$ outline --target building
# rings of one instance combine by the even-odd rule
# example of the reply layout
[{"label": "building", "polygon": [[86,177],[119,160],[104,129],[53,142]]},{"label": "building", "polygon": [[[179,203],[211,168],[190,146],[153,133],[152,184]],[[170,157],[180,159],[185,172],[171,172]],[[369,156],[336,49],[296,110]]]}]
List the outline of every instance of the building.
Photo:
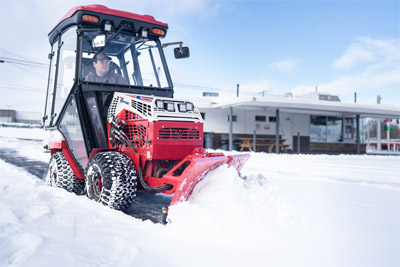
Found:
[{"label": "building", "polygon": [[41,124],[41,117],[42,117],[40,112],[25,112],[20,111],[16,112],[16,121],[21,123],[32,124]]},{"label": "building", "polygon": [[0,122],[16,122],[16,112],[15,110],[5,109],[0,109]]},{"label": "building", "polygon": [[23,112],[19,111],[11,110],[0,109],[0,122],[7,123],[15,123],[36,124],[40,124],[41,122],[41,113],[39,112]]},{"label": "building", "polygon": [[[328,153],[332,154],[349,153],[366,153],[365,135],[365,118],[379,118],[383,119],[390,118],[396,119],[400,118],[400,107],[381,105],[366,105],[354,103],[342,103],[338,97],[325,93],[316,92],[301,97],[293,98],[290,94],[283,98],[266,98],[262,97],[244,98],[234,98],[228,99],[220,97],[205,97],[192,99],[204,117],[205,144],[207,148],[220,148],[227,149],[228,145],[233,148],[240,149],[236,145],[240,144],[240,138],[254,138],[257,144],[257,139],[273,139],[277,142],[274,148],[274,152],[280,153],[278,138],[284,140],[284,147],[288,152],[313,153]],[[258,151],[266,151],[265,147],[253,146]]]}]

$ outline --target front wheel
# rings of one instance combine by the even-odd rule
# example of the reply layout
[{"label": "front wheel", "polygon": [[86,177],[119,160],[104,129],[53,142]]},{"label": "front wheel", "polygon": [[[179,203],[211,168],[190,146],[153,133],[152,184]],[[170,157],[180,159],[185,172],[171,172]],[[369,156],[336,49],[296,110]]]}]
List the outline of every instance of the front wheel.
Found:
[{"label": "front wheel", "polygon": [[84,180],[76,177],[73,172],[68,162],[62,152],[56,152],[51,156],[49,163],[49,174],[48,181],[49,185],[56,187],[62,188],[68,191],[68,192],[72,192],[79,195],[83,193],[84,185]]},{"label": "front wheel", "polygon": [[114,209],[121,210],[129,208],[133,202],[136,196],[137,186],[136,170],[131,160],[126,155],[113,151],[97,153],[89,162],[86,174],[86,186],[87,196],[90,198]]}]

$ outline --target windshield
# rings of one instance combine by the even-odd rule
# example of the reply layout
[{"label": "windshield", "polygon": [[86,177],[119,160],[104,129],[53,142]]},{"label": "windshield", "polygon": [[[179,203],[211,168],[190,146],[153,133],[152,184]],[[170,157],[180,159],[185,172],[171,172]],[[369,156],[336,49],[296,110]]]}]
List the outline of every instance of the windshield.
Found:
[{"label": "windshield", "polygon": [[162,58],[163,57],[161,43],[155,40],[123,34],[106,34],[105,46],[96,48],[92,47],[92,42],[99,32],[84,32],[82,59],[82,72],[81,77],[83,81],[117,84],[122,84],[149,87],[168,88],[172,87],[168,82],[166,70]]}]

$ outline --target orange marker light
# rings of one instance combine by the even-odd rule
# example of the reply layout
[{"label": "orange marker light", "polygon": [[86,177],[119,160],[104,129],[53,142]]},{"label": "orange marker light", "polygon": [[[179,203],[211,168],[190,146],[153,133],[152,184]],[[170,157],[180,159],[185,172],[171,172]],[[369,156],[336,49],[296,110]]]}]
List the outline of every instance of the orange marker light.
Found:
[{"label": "orange marker light", "polygon": [[165,31],[161,29],[155,28],[154,28],[151,30],[152,34],[163,36],[165,35]]},{"label": "orange marker light", "polygon": [[99,22],[99,18],[95,16],[89,15],[83,15],[82,18],[83,21],[94,23],[98,23]]}]

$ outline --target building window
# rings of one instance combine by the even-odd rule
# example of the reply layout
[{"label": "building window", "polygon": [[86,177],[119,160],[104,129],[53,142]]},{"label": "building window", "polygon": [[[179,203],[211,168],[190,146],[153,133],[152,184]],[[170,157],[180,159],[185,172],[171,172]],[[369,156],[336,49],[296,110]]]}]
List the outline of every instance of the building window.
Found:
[{"label": "building window", "polygon": [[256,114],[255,119],[255,121],[258,122],[266,122],[266,116],[257,116]]},{"label": "building window", "polygon": [[327,141],[330,142],[342,142],[343,140],[342,133],[342,129],[343,119],[338,117],[327,117]]},{"label": "building window", "polygon": [[342,133],[342,129],[343,119],[340,117],[315,116],[314,116],[311,116],[310,133],[310,141],[319,142],[339,142],[343,141]]},{"label": "building window", "polygon": [[276,122],[276,117],[269,117],[269,122]]},{"label": "building window", "polygon": [[327,127],[326,116],[311,116],[310,133],[310,141],[319,142],[326,142],[327,140]]},{"label": "building window", "polygon": [[[235,115],[232,116],[233,120],[231,121],[236,122],[237,120],[237,116]],[[230,117],[228,114],[227,118],[228,122],[230,121]]]}]

